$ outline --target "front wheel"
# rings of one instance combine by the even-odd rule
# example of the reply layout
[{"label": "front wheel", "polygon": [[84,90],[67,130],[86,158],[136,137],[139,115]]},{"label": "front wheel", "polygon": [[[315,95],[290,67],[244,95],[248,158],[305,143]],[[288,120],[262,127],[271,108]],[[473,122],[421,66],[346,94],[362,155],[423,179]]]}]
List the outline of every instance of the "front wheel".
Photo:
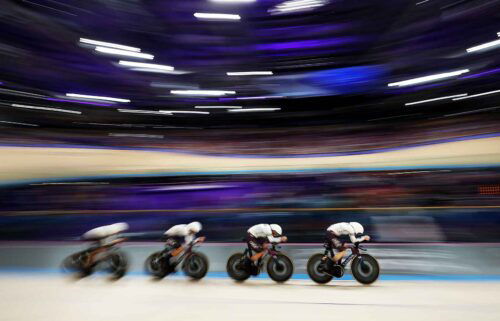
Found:
[{"label": "front wheel", "polygon": [[307,264],[307,271],[310,278],[316,283],[323,284],[327,283],[331,281],[333,277],[332,275],[326,273],[327,268],[326,263],[323,259],[324,255],[319,253],[310,257]]},{"label": "front wheel", "polygon": [[228,275],[233,279],[240,282],[244,281],[250,277],[250,273],[249,272],[245,267],[245,255],[242,253],[236,253],[231,256],[228,261],[226,267]]},{"label": "front wheel", "polygon": [[370,284],[374,282],[378,279],[380,271],[379,265],[376,259],[370,255],[366,254],[360,254],[354,259],[351,265],[351,270],[354,277],[357,281],[363,284]]},{"label": "front wheel", "polygon": [[294,268],[293,264],[290,258],[284,254],[280,253],[273,257],[270,258],[267,263],[267,271],[271,279],[277,282],[281,283],[286,281],[291,278]]},{"label": "front wheel", "polygon": [[124,253],[118,252],[111,254],[108,259],[109,260],[111,276],[111,280],[117,280],[123,277],[126,273],[128,269],[128,261]]},{"label": "front wheel", "polygon": [[209,266],[208,258],[204,254],[197,252],[192,252],[184,261],[183,266],[183,270],[186,275],[195,280],[201,279],[207,274]]}]

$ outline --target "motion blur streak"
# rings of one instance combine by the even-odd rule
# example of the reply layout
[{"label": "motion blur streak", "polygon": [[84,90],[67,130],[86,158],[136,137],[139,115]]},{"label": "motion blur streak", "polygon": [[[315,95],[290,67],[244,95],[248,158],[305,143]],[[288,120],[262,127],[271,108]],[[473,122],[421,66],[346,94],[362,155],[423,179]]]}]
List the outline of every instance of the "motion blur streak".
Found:
[{"label": "motion blur streak", "polygon": [[425,100],[413,102],[407,103],[405,104],[406,106],[419,104],[436,101],[449,99],[459,97],[467,96],[466,92],[465,94],[461,94],[448,96],[441,97]]},{"label": "motion blur streak", "polygon": [[87,95],[81,94],[68,93],[65,95],[69,97],[82,98],[95,99],[100,100],[104,100],[118,102],[128,103],[131,101],[128,99],[116,98],[112,97],[100,96]]},{"label": "motion blur streak", "polygon": [[79,111],[70,110],[55,108],[45,107],[39,106],[35,106],[16,104],[12,104],[11,107],[30,109],[37,110],[52,111],[65,113],[80,114],[82,113]]},{"label": "motion blur streak", "polygon": [[498,321],[500,313],[500,152],[500,0],[410,0],[388,1],[318,0],[90,0],[0,1],[0,321],[137,321],[175,320],[184,321],[296,321],[350,319],[365,321]]},{"label": "motion blur streak", "polygon": [[117,44],[106,42],[89,39],[84,38],[80,38],[79,42],[83,43],[90,44],[98,46],[105,47],[120,49],[125,50],[137,52],[141,52],[141,50],[142,49],[133,47]]},{"label": "motion blur streak", "polygon": [[95,51],[108,54],[122,56],[127,56],[145,59],[153,60],[154,56],[150,54],[143,53],[137,52],[132,52],[130,51],[117,49],[104,47],[99,47],[99,46],[95,48]]},{"label": "motion blur streak", "polygon": [[469,72],[469,71],[470,70],[466,69],[465,70],[461,70],[450,72],[443,73],[432,75],[420,77],[403,81],[391,83],[388,84],[389,87],[398,86],[400,87],[405,86],[413,85],[423,83],[439,80],[448,78],[460,75]]}]

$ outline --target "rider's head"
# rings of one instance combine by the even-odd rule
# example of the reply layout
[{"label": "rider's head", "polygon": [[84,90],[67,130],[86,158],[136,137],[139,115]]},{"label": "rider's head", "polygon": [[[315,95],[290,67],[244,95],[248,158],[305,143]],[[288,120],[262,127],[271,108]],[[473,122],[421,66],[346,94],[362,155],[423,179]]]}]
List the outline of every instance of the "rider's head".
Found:
[{"label": "rider's head", "polygon": [[194,221],[196,222],[192,222],[187,225],[187,229],[189,234],[195,234],[200,232],[202,228],[202,226],[200,222]]},{"label": "rider's head", "polygon": [[353,228],[354,232],[356,235],[365,233],[364,232],[364,229],[362,225],[360,223],[356,222],[351,222],[349,223]]},{"label": "rider's head", "polygon": [[276,224],[270,224],[271,229],[274,237],[281,237],[282,235],[282,229],[280,225]]}]

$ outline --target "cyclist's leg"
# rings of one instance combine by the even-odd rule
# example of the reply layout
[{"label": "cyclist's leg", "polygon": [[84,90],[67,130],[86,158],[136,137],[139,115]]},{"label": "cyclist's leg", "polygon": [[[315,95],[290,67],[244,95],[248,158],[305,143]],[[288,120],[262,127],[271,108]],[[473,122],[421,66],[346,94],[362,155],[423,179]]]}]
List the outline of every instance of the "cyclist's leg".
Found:
[{"label": "cyclist's leg", "polygon": [[174,257],[178,255],[182,252],[183,249],[182,244],[182,237],[169,237],[166,241],[166,246],[168,249],[168,257]]},{"label": "cyclist's leg", "polygon": [[338,252],[334,255],[333,259],[336,264],[339,264],[342,259],[345,255],[347,251],[347,249],[344,245],[344,244],[338,237],[334,236],[331,241],[332,247]]},{"label": "cyclist's leg", "polygon": [[251,257],[250,258],[252,262],[255,262],[259,260],[264,254],[265,253],[263,245],[264,244],[263,240],[260,239],[253,236],[254,235],[249,235],[248,242],[248,244],[250,248],[254,253],[255,254],[250,253]]}]

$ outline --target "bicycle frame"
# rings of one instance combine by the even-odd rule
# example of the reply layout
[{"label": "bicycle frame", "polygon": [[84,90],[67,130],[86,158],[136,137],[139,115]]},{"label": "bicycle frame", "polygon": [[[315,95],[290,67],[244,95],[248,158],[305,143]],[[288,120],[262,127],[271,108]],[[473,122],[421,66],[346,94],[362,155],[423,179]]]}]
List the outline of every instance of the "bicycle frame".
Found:
[{"label": "bicycle frame", "polygon": [[[177,255],[176,262],[180,263],[187,255],[191,253],[193,248],[200,245],[199,244],[198,242],[195,243],[191,244],[186,247],[178,257]],[[172,250],[170,249],[164,249],[162,252],[162,258]]]},{"label": "bicycle frame", "polygon": [[[343,261],[340,265],[344,267],[346,267],[355,257],[359,256],[360,252],[360,250],[365,250],[364,248],[360,247],[358,246],[360,245],[354,245],[354,246],[347,248],[351,250],[351,252]],[[326,256],[330,255],[331,260],[334,256],[333,248],[325,245],[325,249],[324,254]]]}]

